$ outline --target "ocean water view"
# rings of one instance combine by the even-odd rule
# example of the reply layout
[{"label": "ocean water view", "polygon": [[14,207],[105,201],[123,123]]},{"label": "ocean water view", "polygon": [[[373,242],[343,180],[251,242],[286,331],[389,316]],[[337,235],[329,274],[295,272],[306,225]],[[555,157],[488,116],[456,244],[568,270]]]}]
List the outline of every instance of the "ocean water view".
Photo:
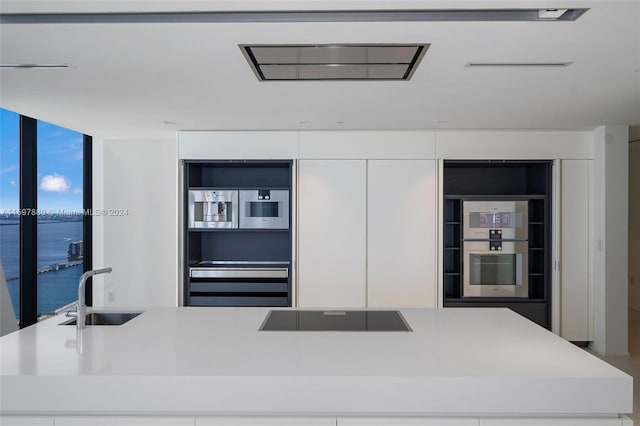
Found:
[{"label": "ocean water view", "polygon": [[[43,221],[38,223],[38,243],[37,264],[38,270],[45,269],[54,265],[68,263],[68,252],[70,242],[83,239],[82,221]],[[37,311],[39,315],[53,311],[72,302],[77,299],[77,285],[83,270],[81,263],[72,266],[44,272],[38,274],[38,302]],[[12,219],[8,220],[2,219],[0,223],[0,259],[5,274],[10,295],[17,318],[19,315],[19,226],[18,221]]]}]

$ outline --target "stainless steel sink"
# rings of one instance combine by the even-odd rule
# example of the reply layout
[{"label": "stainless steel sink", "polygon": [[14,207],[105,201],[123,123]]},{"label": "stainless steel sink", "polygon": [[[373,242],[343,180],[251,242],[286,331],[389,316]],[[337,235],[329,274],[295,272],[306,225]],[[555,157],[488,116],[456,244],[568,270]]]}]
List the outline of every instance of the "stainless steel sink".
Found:
[{"label": "stainless steel sink", "polygon": [[[95,325],[116,326],[121,325],[142,314],[144,312],[93,312],[86,315],[86,325]],[[76,318],[73,318],[60,324],[61,325],[76,325]]]}]

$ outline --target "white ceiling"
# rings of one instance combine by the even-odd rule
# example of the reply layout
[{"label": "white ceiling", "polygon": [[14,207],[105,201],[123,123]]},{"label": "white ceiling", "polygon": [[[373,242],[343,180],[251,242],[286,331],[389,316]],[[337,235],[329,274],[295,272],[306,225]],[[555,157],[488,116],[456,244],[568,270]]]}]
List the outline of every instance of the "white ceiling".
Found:
[{"label": "white ceiling", "polygon": [[[605,124],[640,124],[640,1],[531,0],[511,1],[413,1],[395,0],[393,9],[560,7],[587,7],[592,8],[575,22],[418,22],[296,23],[4,24],[0,29],[0,63],[69,63],[72,69],[4,69],[0,71],[0,106],[105,139],[155,138],[172,137],[176,130],[297,129],[543,128],[548,129],[590,128]],[[237,45],[241,44],[285,44],[374,43],[428,43],[432,44],[410,82],[258,82]],[[333,1],[313,0],[136,1],[60,1],[0,0],[1,13],[140,11],[293,10],[384,9],[389,1],[354,0]],[[573,61],[567,68],[465,68],[467,62],[540,62]]]}]

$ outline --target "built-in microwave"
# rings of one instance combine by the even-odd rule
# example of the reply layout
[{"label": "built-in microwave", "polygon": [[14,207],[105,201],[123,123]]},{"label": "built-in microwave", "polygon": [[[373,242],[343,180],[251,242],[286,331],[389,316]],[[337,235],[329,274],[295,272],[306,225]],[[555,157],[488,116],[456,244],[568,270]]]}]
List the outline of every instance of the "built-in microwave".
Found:
[{"label": "built-in microwave", "polygon": [[501,239],[510,240],[528,240],[528,201],[513,200],[515,201],[464,201],[463,206],[463,239],[491,239],[499,235]]},{"label": "built-in microwave", "polygon": [[238,190],[209,189],[208,190],[189,190],[188,195],[188,224],[189,228],[238,228]]},{"label": "built-in microwave", "polygon": [[260,189],[258,190],[243,190],[239,191],[239,224],[240,228],[289,229],[289,190],[280,190]]}]

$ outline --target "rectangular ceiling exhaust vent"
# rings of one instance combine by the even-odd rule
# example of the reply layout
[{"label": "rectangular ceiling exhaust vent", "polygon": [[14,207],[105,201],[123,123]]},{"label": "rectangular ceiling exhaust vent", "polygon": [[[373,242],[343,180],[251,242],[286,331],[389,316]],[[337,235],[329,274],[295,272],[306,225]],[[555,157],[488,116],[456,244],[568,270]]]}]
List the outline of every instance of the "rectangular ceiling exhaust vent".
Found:
[{"label": "rectangular ceiling exhaust vent", "polygon": [[290,81],[303,80],[307,81],[348,80],[409,80],[412,76],[430,44],[332,44],[330,45],[239,45],[257,78],[261,81]]}]

